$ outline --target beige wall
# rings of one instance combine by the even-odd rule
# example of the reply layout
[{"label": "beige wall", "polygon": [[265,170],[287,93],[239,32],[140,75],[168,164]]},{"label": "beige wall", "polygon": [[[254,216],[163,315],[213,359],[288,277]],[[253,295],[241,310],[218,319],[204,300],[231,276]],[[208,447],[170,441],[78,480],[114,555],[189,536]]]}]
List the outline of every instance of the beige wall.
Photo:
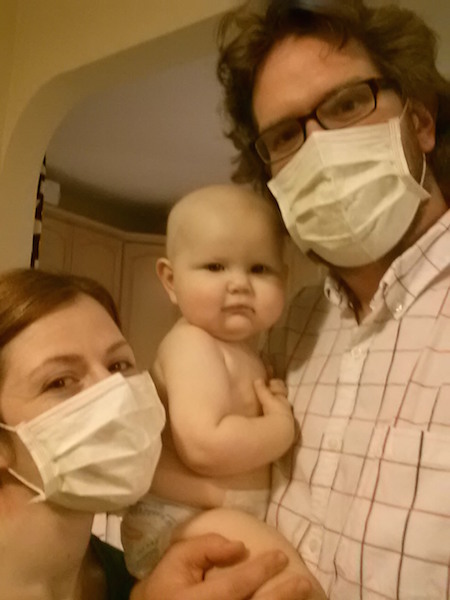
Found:
[{"label": "beige wall", "polygon": [[62,119],[75,104],[90,93],[128,77],[135,77],[146,70],[197,56],[205,51],[199,29],[211,26],[211,19],[238,3],[234,0],[101,0],[0,0],[0,72],[2,76],[0,91],[0,269],[28,265],[30,256],[36,186],[41,162],[50,138]]},{"label": "beige wall", "polygon": [[[0,90],[0,138],[3,142],[3,136],[11,78],[13,62],[13,55],[15,31],[16,0],[0,0],[0,79],[1,83]],[[2,156],[1,145],[0,147],[0,157]]]}]

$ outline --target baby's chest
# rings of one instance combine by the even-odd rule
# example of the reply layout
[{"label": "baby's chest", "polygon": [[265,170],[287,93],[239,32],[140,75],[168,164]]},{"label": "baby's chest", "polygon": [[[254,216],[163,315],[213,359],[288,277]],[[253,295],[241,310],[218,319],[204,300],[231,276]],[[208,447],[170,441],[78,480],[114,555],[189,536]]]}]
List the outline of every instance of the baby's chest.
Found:
[{"label": "baby's chest", "polygon": [[235,410],[248,416],[260,414],[260,404],[256,396],[254,388],[254,381],[257,379],[267,379],[267,375],[266,370],[262,361],[256,354],[247,349],[237,348],[225,348],[224,353],[225,361],[229,375],[230,386],[233,406]]}]

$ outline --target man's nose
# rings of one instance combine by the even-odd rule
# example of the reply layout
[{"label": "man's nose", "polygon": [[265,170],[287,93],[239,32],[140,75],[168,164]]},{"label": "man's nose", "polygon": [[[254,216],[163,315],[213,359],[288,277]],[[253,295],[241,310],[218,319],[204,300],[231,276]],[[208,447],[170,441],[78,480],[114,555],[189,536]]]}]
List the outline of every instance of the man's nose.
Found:
[{"label": "man's nose", "polygon": [[305,124],[305,133],[307,139],[313,132],[318,131],[323,131],[324,129],[320,124],[315,118],[312,117],[306,121]]}]

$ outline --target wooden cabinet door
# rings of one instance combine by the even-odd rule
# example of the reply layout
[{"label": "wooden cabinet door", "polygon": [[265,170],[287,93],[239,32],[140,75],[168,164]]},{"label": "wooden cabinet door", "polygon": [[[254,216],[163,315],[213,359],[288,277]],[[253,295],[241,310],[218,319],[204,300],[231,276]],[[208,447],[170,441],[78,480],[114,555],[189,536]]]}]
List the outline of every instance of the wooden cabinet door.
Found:
[{"label": "wooden cabinet door", "polygon": [[110,292],[118,306],[120,305],[121,276],[123,244],[122,240],[100,232],[90,230],[84,227],[74,226],[73,231],[72,257],[71,264],[71,273],[91,277],[103,285]]},{"label": "wooden cabinet door", "polygon": [[163,256],[165,251],[164,244],[134,243],[125,243],[123,259],[123,269],[121,307],[124,333],[133,348],[139,365],[143,368],[150,367],[154,359],[157,348],[163,337],[174,323],[178,315],[177,309],[171,303],[157,276],[155,267],[158,257]]},{"label": "wooden cabinet door", "polygon": [[42,230],[39,248],[39,268],[47,271],[56,272],[70,272],[72,256],[72,246],[73,228],[71,224],[64,222],[60,220],[45,216],[42,225]]}]

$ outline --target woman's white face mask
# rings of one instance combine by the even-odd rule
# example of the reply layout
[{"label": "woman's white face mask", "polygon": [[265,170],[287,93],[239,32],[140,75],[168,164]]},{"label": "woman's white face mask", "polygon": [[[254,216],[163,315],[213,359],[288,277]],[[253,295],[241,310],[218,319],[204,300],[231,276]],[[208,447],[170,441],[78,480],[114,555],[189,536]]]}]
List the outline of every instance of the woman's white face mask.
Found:
[{"label": "woman's white face mask", "polygon": [[119,373],[106,378],[38,416],[14,427],[0,423],[0,428],[16,433],[32,457],[42,479],[42,489],[27,480],[13,469],[9,469],[10,473],[26,486],[37,493],[32,502],[50,501],[75,510],[94,512],[111,512],[118,511],[134,503],[149,489],[161,451],[161,432],[165,423],[165,412],[149,374],[146,372],[126,378]]},{"label": "woman's white face mask", "polygon": [[286,227],[297,246],[305,253],[312,251],[332,265],[346,267],[362,266],[376,261],[388,253],[402,238],[412,223],[421,202],[429,197],[429,193],[422,187],[427,163],[424,156],[421,180],[419,184],[410,173],[402,144],[401,123],[403,116],[392,119],[386,123],[335,130],[313,132],[292,159],[268,184],[279,205]]}]

